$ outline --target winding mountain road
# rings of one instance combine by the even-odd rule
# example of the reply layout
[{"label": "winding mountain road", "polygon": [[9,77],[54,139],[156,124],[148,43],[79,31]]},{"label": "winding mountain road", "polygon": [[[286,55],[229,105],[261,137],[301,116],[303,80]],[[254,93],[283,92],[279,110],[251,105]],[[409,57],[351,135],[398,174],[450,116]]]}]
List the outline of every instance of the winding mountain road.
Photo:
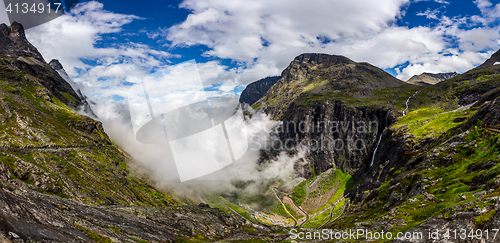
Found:
[{"label": "winding mountain road", "polygon": [[349,199],[346,200],[346,204],[344,208],[342,213],[332,221],[332,219],[334,211],[335,208],[338,203],[349,195],[349,193],[348,193],[336,201],[333,205],[333,207],[330,213],[330,216],[329,220],[324,223],[320,226],[317,228],[319,229],[326,225],[327,224],[331,221],[333,222],[335,221],[343,215],[346,210],[349,204]]},{"label": "winding mountain road", "polygon": [[301,229],[302,227],[310,218],[309,214],[308,214],[300,207],[296,204],[292,197],[289,196],[291,195],[286,195],[286,197],[288,197],[292,202],[295,206],[296,207],[306,216],[306,218],[299,226]]},{"label": "winding mountain road", "polygon": [[4,151],[8,150],[12,151],[31,150],[54,150],[82,148],[96,148],[111,147],[115,147],[115,145],[100,145],[80,146],[63,146],[51,145],[48,145],[44,146],[24,146],[18,147],[4,146],[0,146],[0,151]]},{"label": "winding mountain road", "polygon": [[[282,201],[279,197],[276,192],[280,192],[281,193],[281,191],[279,191],[276,187],[272,187],[271,189],[273,192],[275,196],[282,205],[282,206],[286,212],[286,213],[290,215],[290,216],[293,220],[295,222],[294,226],[295,228],[298,222],[296,218],[295,220],[295,218],[288,210]],[[293,200],[292,198],[292,202],[295,204],[293,201]]]}]

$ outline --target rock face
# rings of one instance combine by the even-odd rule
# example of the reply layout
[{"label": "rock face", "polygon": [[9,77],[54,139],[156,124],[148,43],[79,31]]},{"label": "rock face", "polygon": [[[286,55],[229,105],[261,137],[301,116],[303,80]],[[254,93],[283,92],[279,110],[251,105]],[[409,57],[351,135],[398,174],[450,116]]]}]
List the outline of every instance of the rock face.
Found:
[{"label": "rock face", "polygon": [[60,76],[69,84],[70,84],[72,88],[76,93],[78,97],[83,104],[82,109],[84,113],[91,117],[96,118],[97,118],[93,111],[92,110],[87,98],[81,91],[81,89],[79,85],[74,82],[73,81],[69,76],[63,67],[63,65],[56,59],[54,59],[49,62],[49,64],[53,69],[57,71]]},{"label": "rock face", "polygon": [[[127,164],[134,163],[133,159],[113,145],[99,121],[79,114],[75,110],[89,107],[63,78],[41,58],[32,59],[22,56],[15,58],[7,56],[4,51],[0,56],[0,125],[0,160],[2,164],[0,171],[0,177],[4,183],[15,185],[16,188],[54,194],[92,205],[117,205],[166,206],[178,204],[171,196],[156,189],[147,181],[129,173]],[[16,53],[20,55],[37,53],[19,52],[9,48],[31,46],[24,37],[22,26],[14,24],[10,27],[0,27],[16,33],[15,42],[6,50],[10,53]],[[57,68],[63,67],[55,61],[51,63]],[[2,36],[0,41],[5,42],[6,37]]]},{"label": "rock face", "polygon": [[139,241],[148,242],[177,242],[182,239],[189,238],[211,241],[230,236],[233,232],[243,228],[245,222],[241,219],[228,214],[219,209],[207,207],[190,206],[163,208],[90,206],[70,200],[51,195],[42,194],[28,190],[23,192],[17,191],[15,187],[4,184],[1,186],[8,186],[0,191],[0,204],[3,209],[0,219],[0,242],[135,242]]},{"label": "rock face", "polygon": [[450,79],[458,75],[459,74],[455,72],[452,72],[448,73],[435,73],[437,74],[431,73],[423,73],[419,75],[416,75],[410,78],[407,82],[408,83],[416,85],[424,86],[433,85],[445,80]]},{"label": "rock face", "polygon": [[10,27],[4,24],[0,24],[0,54],[14,58],[24,57],[28,59],[33,58],[40,62],[45,63],[43,57],[33,45],[27,41],[24,31],[24,27],[20,24],[14,21]]},{"label": "rock face", "polygon": [[240,103],[245,103],[251,105],[264,96],[269,89],[282,77],[276,76],[272,77],[268,77],[254,82],[248,85],[242,92],[239,99]]},{"label": "rock face", "polygon": [[394,120],[389,107],[379,106],[354,105],[349,103],[351,99],[369,100],[380,90],[405,86],[406,84],[380,69],[366,63],[357,63],[345,57],[325,54],[308,53],[297,56],[282,73],[281,78],[267,93],[264,97],[254,104],[255,109],[262,108],[275,119],[282,120],[286,127],[279,135],[282,141],[290,146],[297,145],[302,142],[311,143],[324,141],[323,147],[312,150],[309,157],[310,164],[302,166],[301,175],[307,177],[321,173],[333,167],[340,168],[347,173],[353,173],[373,151],[382,131]]}]

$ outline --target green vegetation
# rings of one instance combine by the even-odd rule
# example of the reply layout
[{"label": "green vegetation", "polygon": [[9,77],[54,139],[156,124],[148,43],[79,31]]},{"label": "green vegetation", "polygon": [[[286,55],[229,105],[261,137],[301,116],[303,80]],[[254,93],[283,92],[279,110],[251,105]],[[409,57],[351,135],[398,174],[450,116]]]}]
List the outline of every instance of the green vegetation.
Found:
[{"label": "green vegetation", "polygon": [[485,223],[489,222],[491,218],[497,211],[497,209],[492,209],[494,210],[491,210],[482,214],[481,216],[478,216],[474,218],[474,223],[480,227],[484,225]]},{"label": "green vegetation", "polygon": [[[500,178],[500,146],[496,141],[500,141],[500,134],[490,132],[475,127],[463,139],[463,143],[439,152],[439,158],[424,169],[412,170],[406,180],[399,182],[408,185],[415,183],[411,178],[428,178],[425,183],[427,187],[426,191],[435,197],[430,201],[423,195],[416,196],[395,207],[391,215],[385,210],[369,210],[351,215],[338,221],[334,225],[347,228],[353,226],[352,222],[355,217],[357,222],[375,222],[385,216],[389,220],[404,220],[405,225],[397,225],[390,231],[399,232],[409,230],[425,221],[430,217],[441,217],[448,218],[458,212],[471,210],[475,207],[484,208],[493,206],[495,202],[483,198],[500,195],[500,188],[483,196],[479,196],[476,193],[486,190],[483,184],[471,191],[471,185],[477,182],[478,178],[484,178],[485,184],[490,184],[496,179]],[[386,203],[390,193],[395,189],[389,190],[391,179],[387,181],[375,190],[380,203],[378,207],[382,207]],[[489,221],[496,211],[492,209],[474,218],[474,223],[480,227]],[[492,167],[483,167],[489,162]]]},{"label": "green vegetation", "polygon": [[67,198],[77,199],[91,205],[106,205],[169,206],[177,204],[173,197],[164,192],[154,189],[149,182],[134,173],[130,173],[127,164],[134,161],[112,145],[99,122],[75,112],[73,107],[80,102],[78,98],[56,87],[49,90],[45,84],[54,80],[53,73],[49,72],[38,75],[22,74],[17,72],[14,68],[4,63],[0,80],[0,117],[9,118],[0,121],[2,125],[0,132],[0,146],[5,147],[0,153],[0,159],[13,179],[18,179],[37,188],[41,192]]},{"label": "green vegetation", "polygon": [[113,241],[107,237],[101,235],[97,233],[93,232],[89,230],[84,227],[80,226],[77,226],[79,230],[83,232],[87,237],[99,243],[112,243]]},{"label": "green vegetation", "polygon": [[449,111],[445,111],[437,107],[427,107],[415,110],[409,113],[392,126],[392,128],[397,129],[403,126],[409,128],[409,132],[419,138],[430,137],[436,137],[442,134],[448,130],[466,121],[464,120],[458,123],[453,122],[454,119],[463,117],[467,118],[476,113],[469,109],[465,110]]}]

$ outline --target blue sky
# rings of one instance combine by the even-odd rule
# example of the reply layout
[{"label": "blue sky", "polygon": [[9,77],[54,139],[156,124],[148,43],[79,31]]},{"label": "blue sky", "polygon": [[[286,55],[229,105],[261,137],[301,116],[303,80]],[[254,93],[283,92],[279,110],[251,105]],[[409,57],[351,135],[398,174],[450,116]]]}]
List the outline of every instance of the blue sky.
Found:
[{"label": "blue sky", "polygon": [[55,58],[60,60],[71,77],[88,91],[102,98],[125,96],[128,87],[145,76],[164,67],[194,59],[197,63],[202,80],[209,90],[237,94],[250,82],[272,75],[279,75],[297,55],[306,52],[318,52],[343,55],[359,62],[369,62],[404,80],[423,72],[464,72],[478,65],[499,49],[500,35],[499,31],[500,9],[499,1],[478,0],[472,1],[420,0],[357,0],[353,1],[333,0],[300,1],[296,0],[253,1],[241,0],[226,1],[220,0],[207,0],[151,1],[83,1],[69,13],[50,22],[26,31],[28,38],[48,60]]}]

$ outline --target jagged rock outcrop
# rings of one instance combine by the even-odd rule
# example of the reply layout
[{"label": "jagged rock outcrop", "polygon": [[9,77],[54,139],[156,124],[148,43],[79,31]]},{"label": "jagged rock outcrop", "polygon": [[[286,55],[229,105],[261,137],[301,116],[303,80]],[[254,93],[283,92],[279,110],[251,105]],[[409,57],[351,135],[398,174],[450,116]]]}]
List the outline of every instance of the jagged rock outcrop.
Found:
[{"label": "jagged rock outcrop", "polygon": [[28,59],[34,58],[33,62],[40,61],[38,62],[46,63],[42,56],[38,51],[26,38],[23,26],[17,22],[13,22],[10,27],[5,24],[0,24],[0,54],[3,55],[8,56],[15,59],[20,58],[24,58]]},{"label": "jagged rock outcrop", "polygon": [[282,77],[279,76],[276,76],[272,77],[268,77],[254,82],[248,85],[247,86],[242,92],[239,99],[240,103],[245,103],[251,105],[264,96],[269,89]]},{"label": "jagged rock outcrop", "polygon": [[73,81],[69,76],[63,67],[63,65],[56,59],[54,59],[49,62],[49,64],[53,69],[57,71],[60,76],[69,84],[70,84],[72,88],[76,93],[78,97],[83,104],[80,108],[84,113],[93,118],[97,118],[93,111],[92,110],[90,105],[88,101],[87,100],[87,96],[84,95],[81,90],[80,86],[74,82]]},{"label": "jagged rock outcrop", "polygon": [[433,85],[445,80],[450,79],[458,75],[459,74],[455,72],[451,72],[449,73],[423,73],[419,75],[415,75],[408,80],[407,83],[423,86]]}]

